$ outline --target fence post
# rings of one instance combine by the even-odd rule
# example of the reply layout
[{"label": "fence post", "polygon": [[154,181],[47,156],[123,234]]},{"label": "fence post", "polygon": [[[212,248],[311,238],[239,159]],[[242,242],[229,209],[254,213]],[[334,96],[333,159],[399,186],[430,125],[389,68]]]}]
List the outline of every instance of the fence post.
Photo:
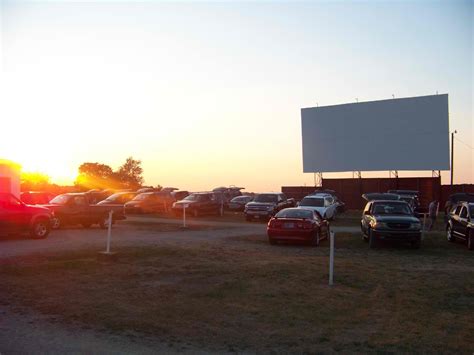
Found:
[{"label": "fence post", "polygon": [[334,267],[334,240],[335,238],[334,233],[332,230],[330,233],[330,253],[329,272],[329,285],[331,286],[333,285]]},{"label": "fence post", "polygon": [[108,227],[107,240],[106,253],[110,253],[111,235],[112,221],[113,210],[110,210],[109,212]]}]

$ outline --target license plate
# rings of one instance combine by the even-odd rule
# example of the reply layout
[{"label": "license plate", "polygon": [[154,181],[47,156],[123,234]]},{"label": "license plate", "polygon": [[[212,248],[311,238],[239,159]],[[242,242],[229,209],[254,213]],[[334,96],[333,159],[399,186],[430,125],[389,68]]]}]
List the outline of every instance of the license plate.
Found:
[{"label": "license plate", "polygon": [[294,223],[284,223],[284,228],[288,228],[289,229],[294,228]]}]

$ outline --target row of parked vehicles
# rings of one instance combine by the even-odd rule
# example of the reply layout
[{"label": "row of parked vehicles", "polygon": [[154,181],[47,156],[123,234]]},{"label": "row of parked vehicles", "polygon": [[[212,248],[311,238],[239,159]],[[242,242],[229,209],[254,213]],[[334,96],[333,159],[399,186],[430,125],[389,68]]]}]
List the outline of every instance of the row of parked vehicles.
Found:
[{"label": "row of parked vehicles", "polygon": [[[368,242],[370,248],[375,248],[380,242],[389,241],[408,243],[415,248],[420,248],[422,237],[422,225],[420,219],[418,196],[415,191],[404,191],[400,195],[393,190],[386,193],[378,193],[364,194],[363,197],[367,202],[362,214],[360,225],[363,240]],[[317,209],[313,203],[305,203],[308,199],[326,197],[323,193],[317,192],[302,199],[297,208],[285,208],[270,217],[267,227],[267,234],[270,244],[274,244],[279,241],[305,241],[317,246],[321,240],[326,239],[329,234],[329,209]],[[453,203],[447,214],[446,225],[447,240],[451,242],[458,240],[465,242],[469,250],[474,250],[474,195],[468,194],[458,195],[457,202]]]}]

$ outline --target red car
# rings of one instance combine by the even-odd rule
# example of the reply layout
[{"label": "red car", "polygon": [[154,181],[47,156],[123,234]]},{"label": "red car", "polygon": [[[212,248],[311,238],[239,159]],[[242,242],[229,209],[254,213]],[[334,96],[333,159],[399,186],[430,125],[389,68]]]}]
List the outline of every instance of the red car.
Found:
[{"label": "red car", "polygon": [[301,208],[287,208],[280,211],[273,217],[269,220],[267,227],[267,233],[270,244],[275,244],[279,241],[290,241],[307,242],[314,246],[318,246],[323,239],[328,239],[330,231],[328,220],[323,219],[317,211]]}]

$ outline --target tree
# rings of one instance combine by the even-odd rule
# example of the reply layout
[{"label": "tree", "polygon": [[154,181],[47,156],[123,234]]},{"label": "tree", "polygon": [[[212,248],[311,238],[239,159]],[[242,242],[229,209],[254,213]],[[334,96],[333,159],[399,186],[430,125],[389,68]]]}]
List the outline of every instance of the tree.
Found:
[{"label": "tree", "polygon": [[51,185],[50,182],[50,177],[45,174],[37,172],[22,172],[21,177],[21,191],[48,191]]},{"label": "tree", "polygon": [[115,188],[117,184],[115,180],[115,175],[111,167],[105,164],[95,162],[95,163],[86,162],[80,165],[78,171],[79,172],[76,180],[75,185],[79,186],[85,189],[96,189]]},{"label": "tree", "polygon": [[141,166],[141,161],[133,159],[133,157],[128,157],[125,162],[115,173],[116,178],[124,187],[128,188],[135,189],[139,188],[142,184],[144,180],[142,176],[143,170]]}]

